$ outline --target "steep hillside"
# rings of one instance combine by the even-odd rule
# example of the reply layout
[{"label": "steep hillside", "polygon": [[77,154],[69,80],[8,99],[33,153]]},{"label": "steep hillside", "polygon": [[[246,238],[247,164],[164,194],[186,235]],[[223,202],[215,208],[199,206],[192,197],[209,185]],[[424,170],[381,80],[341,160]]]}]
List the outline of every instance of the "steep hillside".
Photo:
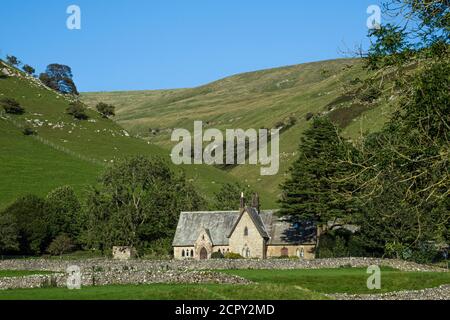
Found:
[{"label": "steep hillside", "polygon": [[[0,167],[0,208],[12,201],[20,194],[29,193],[44,194],[54,188],[65,184],[74,186],[78,192],[82,193],[86,185],[94,182],[99,173],[109,164],[122,157],[137,154],[160,156],[168,160],[170,152],[149,142],[133,137],[115,122],[103,118],[93,110],[88,111],[89,120],[83,121],[76,120],[65,112],[70,102],[67,98],[44,86],[37,80],[0,62],[0,69],[4,75],[0,77],[0,98],[15,98],[27,111],[22,115],[8,115],[2,112],[0,116],[0,159],[3,163]],[[221,183],[238,181],[225,172],[215,168],[206,166],[185,166],[186,174],[205,196],[209,197],[219,188]],[[37,136],[25,136],[22,132],[24,127],[29,127],[37,132]],[[265,200],[266,206],[274,206],[274,200],[267,196]]]},{"label": "steep hillside", "polygon": [[[252,185],[261,185],[276,198],[279,194],[279,185],[283,180],[290,165],[295,158],[301,133],[308,125],[306,118],[307,113],[327,113],[342,127],[344,135],[354,140],[363,132],[370,132],[380,128],[391,112],[382,99],[376,103],[354,103],[352,95],[360,89],[362,81],[367,78],[367,71],[363,69],[361,60],[355,59],[340,59],[278,68],[236,75],[200,87],[189,89],[150,91],[85,93],[81,96],[85,102],[92,106],[101,101],[113,104],[117,107],[116,121],[129,131],[168,150],[174,145],[170,140],[170,133],[173,128],[185,128],[192,130],[194,120],[203,120],[207,128],[213,127],[223,130],[230,128],[271,128],[281,126],[285,127],[280,139],[281,167],[278,175],[273,177],[260,177],[258,167],[247,165],[238,166],[228,170],[230,174]],[[292,117],[296,120],[294,125],[287,125]]]}]

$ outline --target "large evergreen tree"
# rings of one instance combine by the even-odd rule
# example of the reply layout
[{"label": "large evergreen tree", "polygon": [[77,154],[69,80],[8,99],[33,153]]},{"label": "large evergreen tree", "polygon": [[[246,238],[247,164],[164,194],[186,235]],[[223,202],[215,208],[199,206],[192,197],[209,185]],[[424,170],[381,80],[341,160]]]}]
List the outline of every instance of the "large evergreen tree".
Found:
[{"label": "large evergreen tree", "polygon": [[299,219],[305,219],[312,220],[321,225],[326,224],[330,221],[337,223],[348,219],[352,211],[352,204],[348,201],[349,197],[347,192],[351,190],[345,178],[345,173],[349,166],[341,160],[346,158],[351,149],[341,138],[335,125],[326,117],[315,117],[310,128],[306,130],[301,140],[299,151],[299,156],[290,169],[290,178],[282,185],[281,214],[295,217]]}]

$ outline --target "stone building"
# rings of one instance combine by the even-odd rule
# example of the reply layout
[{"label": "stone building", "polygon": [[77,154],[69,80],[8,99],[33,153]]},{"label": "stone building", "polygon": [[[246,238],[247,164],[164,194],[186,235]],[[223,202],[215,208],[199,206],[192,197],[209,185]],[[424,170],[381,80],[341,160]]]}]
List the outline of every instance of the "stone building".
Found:
[{"label": "stone building", "polygon": [[287,217],[278,217],[275,210],[259,210],[259,201],[257,195],[253,196],[252,206],[244,206],[245,201],[242,194],[240,211],[215,211],[193,212],[181,212],[173,243],[174,259],[210,259],[213,252],[219,252],[223,254],[232,252],[240,254],[245,258],[256,258],[263,259],[277,257],[295,256],[301,259],[313,259],[316,243],[317,230],[314,224],[310,222],[299,222]]}]

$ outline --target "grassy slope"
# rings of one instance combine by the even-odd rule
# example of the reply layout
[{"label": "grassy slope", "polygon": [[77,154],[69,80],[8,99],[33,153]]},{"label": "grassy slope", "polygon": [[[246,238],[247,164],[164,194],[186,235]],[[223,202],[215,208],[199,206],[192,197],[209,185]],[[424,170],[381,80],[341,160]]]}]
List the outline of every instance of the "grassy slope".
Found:
[{"label": "grassy slope", "polygon": [[[280,147],[281,167],[278,175],[274,177],[260,177],[259,167],[246,165],[236,167],[229,171],[234,176],[251,185],[263,185],[274,200],[279,194],[278,185],[284,180],[285,173],[296,156],[300,135],[309,126],[304,116],[309,112],[323,112],[328,110],[329,106],[345,106],[345,100],[342,104],[335,102],[346,94],[346,90],[352,87],[350,81],[356,78],[364,79],[367,75],[359,60],[351,59],[342,59],[291,66],[236,75],[198,88],[188,89],[154,91],[86,93],[82,95],[85,102],[92,106],[101,101],[111,103],[117,106],[117,121],[127,129],[169,150],[174,145],[170,141],[170,128],[192,128],[194,120],[202,120],[209,123],[206,127],[212,127],[224,130],[228,128],[252,128],[273,127],[278,122],[294,115],[299,122],[281,135]],[[359,136],[361,124],[364,132],[378,130],[385,119],[379,117],[379,110],[363,110],[350,113],[344,132],[350,139]],[[162,130],[156,135],[149,135],[149,128]],[[337,114],[338,119],[347,115]]]},{"label": "grassy slope", "polygon": [[[4,206],[15,199],[18,195],[28,192],[43,194],[60,185],[73,185],[80,193],[85,185],[94,181],[105,165],[119,158],[135,154],[152,155],[160,156],[168,160],[170,152],[141,139],[126,136],[122,127],[110,120],[102,119],[95,111],[89,111],[90,121],[77,121],[64,112],[70,102],[55,92],[42,87],[36,82],[15,71],[19,75],[0,79],[0,98],[7,97],[14,98],[26,108],[26,114],[18,116],[6,116],[10,119],[0,118],[0,158],[2,162],[0,169],[0,207]],[[206,196],[211,197],[212,193],[220,187],[220,183],[235,180],[225,172],[208,166],[185,166],[186,174]],[[42,126],[34,125],[38,134],[38,138],[26,137],[21,134],[21,127],[34,124],[36,120],[42,122]]]},{"label": "grassy slope", "polygon": [[381,290],[373,291],[367,289],[366,281],[368,276],[364,268],[343,268],[339,269],[299,270],[228,270],[223,272],[239,275],[255,282],[255,284],[243,285],[210,284],[206,285],[164,284],[142,285],[130,285],[95,287],[85,287],[80,290],[73,291],[62,288],[8,290],[0,293],[0,299],[65,299],[92,300],[113,299],[158,300],[177,299],[196,300],[200,299],[225,300],[252,300],[256,299],[267,300],[286,299],[290,300],[309,299],[325,299],[324,293],[380,293],[404,290],[415,290],[434,287],[450,283],[450,274],[442,272],[403,272],[390,269],[382,268],[381,283]]}]

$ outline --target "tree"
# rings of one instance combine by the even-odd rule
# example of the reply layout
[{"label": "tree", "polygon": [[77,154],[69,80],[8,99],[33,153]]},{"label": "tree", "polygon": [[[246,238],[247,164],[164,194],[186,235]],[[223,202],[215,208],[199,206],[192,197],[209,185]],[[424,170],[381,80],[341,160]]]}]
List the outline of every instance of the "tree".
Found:
[{"label": "tree", "polygon": [[15,221],[19,237],[19,246],[21,254],[39,254],[43,252],[47,246],[49,237],[47,222],[44,209],[45,203],[43,199],[33,195],[27,195],[18,199],[3,211],[2,215],[8,215]]},{"label": "tree", "polygon": [[45,203],[45,210],[49,227],[49,233],[51,238],[53,239],[59,235],[64,234],[74,240],[79,239],[84,222],[81,205],[73,189],[69,186],[64,186],[54,190],[47,195]]},{"label": "tree", "polygon": [[61,234],[54,239],[49,246],[47,250],[51,255],[55,256],[59,255],[61,259],[63,254],[71,251],[74,247],[74,246],[71,239],[68,235],[64,234]]},{"label": "tree", "polygon": [[7,61],[10,65],[15,67],[20,65],[21,63],[21,61],[15,56],[11,55],[7,55],[6,58]]},{"label": "tree", "polygon": [[32,75],[35,73],[35,69],[27,64],[25,65],[24,65],[22,69],[27,73],[27,74]]},{"label": "tree", "polygon": [[339,135],[337,127],[326,117],[315,117],[310,128],[306,130],[300,144],[299,151],[299,156],[290,169],[290,177],[282,184],[281,213],[302,220],[310,220],[324,226],[330,221],[339,222],[349,218],[354,204],[347,199],[347,191],[352,189],[343,177],[348,174],[349,166],[338,161],[345,158],[351,147],[345,144]]},{"label": "tree", "polygon": [[160,239],[173,238],[179,213],[183,210],[198,210],[205,206],[204,200],[186,180],[184,175],[173,172],[165,162],[158,158],[147,158],[143,156],[136,156],[117,162],[108,169],[100,179],[100,186],[92,187],[89,193],[86,208],[88,215],[88,228],[86,236],[86,243],[91,247],[103,250],[110,248],[114,245],[121,245],[134,246],[141,249],[147,247],[150,243]]},{"label": "tree", "polygon": [[0,104],[4,109],[6,113],[19,115],[24,113],[25,111],[25,109],[15,100],[11,98],[5,98],[1,100],[0,99]]},{"label": "tree", "polygon": [[96,108],[99,113],[105,118],[107,118],[111,116],[115,116],[115,107],[112,105],[107,104],[102,102],[101,102],[97,104]]},{"label": "tree", "polygon": [[[434,255],[434,249],[429,249],[444,243],[449,243],[450,217],[450,202],[449,198],[450,182],[449,138],[450,134],[450,94],[448,89],[450,85],[449,34],[450,26],[448,1],[436,0],[425,1],[419,0],[390,0],[385,4],[386,10],[397,15],[399,24],[394,26],[386,26],[369,34],[376,39],[372,44],[367,59],[368,65],[377,70],[371,81],[383,83],[385,74],[395,75],[395,92],[397,99],[391,99],[392,108],[397,110],[380,132],[367,135],[358,147],[358,157],[340,160],[352,165],[354,171],[351,176],[358,187],[353,194],[362,203],[357,222],[361,227],[361,235],[372,251],[380,251],[391,257],[428,259]],[[431,254],[423,253],[424,250],[432,250]]]},{"label": "tree", "polygon": [[0,213],[0,254],[2,254],[10,252],[14,252],[19,250],[19,242],[18,240],[19,236],[17,228],[17,224],[14,218],[11,214]]},{"label": "tree", "polygon": [[237,210],[240,205],[240,201],[241,193],[245,193],[243,194],[248,197],[256,193],[247,186],[243,186],[238,183],[226,183],[221,186],[219,191],[214,194],[214,208],[217,210]]},{"label": "tree", "polygon": [[73,81],[73,76],[71,68],[69,66],[58,64],[51,64],[46,67],[46,72],[41,74],[39,78],[44,84],[51,88],[64,94],[68,94],[79,95],[75,84]]},{"label": "tree", "polygon": [[79,120],[85,120],[89,118],[86,112],[86,109],[82,103],[78,102],[73,102],[75,103],[70,103],[69,107],[66,110],[67,113],[75,118]]}]

